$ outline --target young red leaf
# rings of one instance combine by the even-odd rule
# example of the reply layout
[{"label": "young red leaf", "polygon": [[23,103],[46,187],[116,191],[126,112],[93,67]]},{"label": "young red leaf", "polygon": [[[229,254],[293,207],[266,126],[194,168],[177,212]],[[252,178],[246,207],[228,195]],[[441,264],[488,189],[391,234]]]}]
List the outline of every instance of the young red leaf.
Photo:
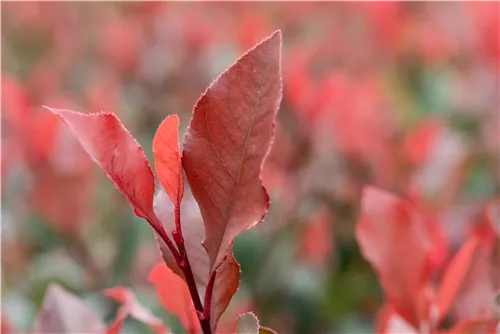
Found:
[{"label": "young red leaf", "polygon": [[437,306],[439,311],[438,318],[438,322],[446,315],[451,305],[458,293],[464,280],[466,277],[469,270],[475,253],[478,246],[479,239],[472,235],[466,243],[461,248],[451,261],[444,274],[437,297]]},{"label": "young red leaf", "polygon": [[61,118],[71,129],[75,134],[86,151],[103,170],[106,175],[125,196],[132,205],[135,212],[139,217],[144,218],[154,227],[161,228],[161,225],[155,215],[153,208],[153,198],[155,187],[154,177],[151,168],[141,147],[115,115],[110,113],[86,114],[65,110],[47,108]]},{"label": "young red leaf", "polygon": [[104,292],[105,296],[114,300],[122,304],[117,313],[117,317],[111,326],[107,329],[106,334],[116,334],[120,333],[124,322],[129,315],[135,319],[148,325],[155,333],[162,334],[166,333],[167,329],[160,319],[156,317],[140,303],[134,293],[130,290],[123,287],[113,287],[115,288],[108,289]]},{"label": "young red leaf", "polygon": [[160,263],[154,267],[150,274],[149,279],[155,286],[157,294],[166,310],[177,316],[184,327],[189,333],[197,333],[200,327],[196,312],[193,305],[188,288],[185,281],[177,275],[172,272],[169,268],[162,263]]},{"label": "young red leaf", "polygon": [[176,207],[179,207],[183,196],[184,188],[183,179],[181,169],[181,159],[179,149],[178,129],[179,125],[179,118],[175,115],[170,115],[159,126],[153,142],[153,152],[155,160],[155,167],[156,173],[161,184]]},{"label": "young red leaf", "polygon": [[91,308],[87,305],[78,297],[70,293],[56,284],[51,284],[47,289],[43,302],[42,308],[36,319],[33,331],[35,333],[62,333],[72,334],[75,333],[102,333],[105,329],[105,325],[101,319],[95,314]]},{"label": "young red leaf", "polygon": [[212,296],[210,303],[210,318],[211,322],[210,325],[214,333],[218,322],[223,313],[227,308],[230,301],[237,290],[240,282],[239,278],[240,276],[240,266],[234,257],[234,254],[232,248],[233,244],[231,244],[226,257],[221,264],[216,270],[215,274],[215,278]]},{"label": "young red leaf", "polygon": [[192,192],[200,207],[204,222],[206,235],[203,244],[209,255],[211,269],[220,265],[226,256],[228,248],[237,235],[262,221],[269,207],[269,197],[261,181],[261,169],[269,150],[274,136],[275,118],[281,100],[282,88],[280,59],[281,55],[281,32],[276,32],[239,58],[234,64],[212,83],[196,104],[190,127],[185,137],[182,161]]},{"label": "young red leaf", "polygon": [[366,260],[370,262],[377,274],[389,303],[400,316],[413,327],[418,328],[420,324],[418,299],[420,301],[423,284],[427,279],[426,274],[431,243],[430,237],[425,229],[424,221],[417,214],[409,204],[386,192],[373,187],[366,187],[363,193],[360,218],[356,228],[356,237],[362,253]]}]

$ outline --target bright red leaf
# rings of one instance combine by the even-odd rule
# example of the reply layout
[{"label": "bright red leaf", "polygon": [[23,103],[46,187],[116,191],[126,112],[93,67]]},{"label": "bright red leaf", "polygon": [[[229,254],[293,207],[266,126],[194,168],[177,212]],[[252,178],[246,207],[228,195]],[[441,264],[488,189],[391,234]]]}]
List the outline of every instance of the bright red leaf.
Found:
[{"label": "bright red leaf", "polygon": [[155,167],[156,173],[161,184],[176,207],[179,207],[183,196],[184,188],[181,166],[181,160],[179,148],[179,141],[178,134],[179,120],[177,115],[170,115],[159,126],[153,142],[153,152],[155,160]]},{"label": "bright red leaf", "polygon": [[356,237],[364,258],[369,261],[375,270],[389,303],[402,318],[415,328],[419,328],[420,322],[420,310],[419,303],[424,283],[427,279],[428,258],[431,248],[431,239],[426,230],[423,218],[416,213],[410,204],[382,190],[372,187],[367,187],[363,193],[361,208],[361,216],[356,228]]},{"label": "bright red leaf", "polygon": [[170,269],[162,263],[160,263],[154,267],[150,274],[149,279],[155,286],[158,295],[165,309],[169,312],[177,316],[185,329],[190,333],[197,333],[200,327],[196,313],[190,295],[188,288],[184,280],[183,280]]},{"label": "bright red leaf", "polygon": [[261,222],[269,207],[269,197],[261,181],[261,169],[274,136],[275,118],[281,99],[282,88],[280,62],[281,54],[281,32],[276,32],[249,51],[212,83],[196,104],[190,127],[185,137],[182,162],[194,196],[199,204],[205,226],[206,235],[203,244],[209,255],[211,268],[215,268],[222,263],[234,238],[244,231]]},{"label": "bright red leaf", "polygon": [[461,248],[448,265],[440,285],[440,289],[437,295],[437,305],[439,312],[439,319],[444,317],[448,311],[460,289],[463,282],[468,272],[479,242],[479,239],[473,235],[469,239]]}]

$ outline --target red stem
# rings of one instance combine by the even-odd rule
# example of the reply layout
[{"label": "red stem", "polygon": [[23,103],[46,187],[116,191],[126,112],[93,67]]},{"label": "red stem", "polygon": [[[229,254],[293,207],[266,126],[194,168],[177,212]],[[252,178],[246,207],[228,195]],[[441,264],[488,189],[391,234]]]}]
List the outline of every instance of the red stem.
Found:
[{"label": "red stem", "polygon": [[187,254],[185,247],[180,220],[180,205],[175,205],[175,223],[176,229],[172,231],[173,238],[179,249],[179,258],[176,262],[183,272],[197,314],[202,330],[204,334],[212,334],[210,323],[210,316],[206,317],[206,313],[210,314],[210,309],[204,309],[199,296],[191,266]]},{"label": "red stem", "polygon": [[211,305],[213,290],[214,286],[215,278],[217,272],[215,269],[210,276],[207,286],[205,295],[204,306],[204,311],[203,317],[210,320]]}]

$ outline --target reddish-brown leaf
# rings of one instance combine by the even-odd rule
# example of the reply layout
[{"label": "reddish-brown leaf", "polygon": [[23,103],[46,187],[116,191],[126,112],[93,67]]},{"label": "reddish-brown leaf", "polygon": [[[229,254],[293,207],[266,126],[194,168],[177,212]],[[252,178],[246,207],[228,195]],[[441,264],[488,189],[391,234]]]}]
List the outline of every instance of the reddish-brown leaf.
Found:
[{"label": "reddish-brown leaf", "polygon": [[158,263],[153,269],[150,274],[149,279],[155,286],[158,295],[165,309],[169,312],[177,316],[185,329],[190,333],[195,333],[199,330],[200,326],[190,295],[188,288],[184,280],[174,273],[166,266],[162,263]]},{"label": "reddish-brown leaf", "polygon": [[356,237],[364,257],[368,260],[375,270],[389,303],[402,318],[415,328],[419,328],[420,316],[418,301],[422,299],[423,285],[427,278],[428,259],[431,248],[431,239],[426,230],[423,219],[413,209],[409,203],[379,189],[372,187],[366,187],[363,193],[360,218],[356,228]]},{"label": "reddish-brown leaf", "polygon": [[275,32],[240,58],[226,71],[212,83],[196,104],[191,124],[184,141],[182,162],[194,196],[199,204],[205,226],[205,236],[203,244],[209,255],[211,269],[215,268],[222,263],[234,238],[246,230],[262,221],[269,207],[269,197],[261,181],[261,168],[270,148],[274,136],[275,118],[281,100],[282,86],[280,61],[281,55],[281,32]]},{"label": "reddish-brown leaf", "polygon": [[226,257],[221,264],[216,270],[215,283],[214,285],[211,303],[211,327],[214,333],[218,322],[223,313],[227,308],[230,301],[237,290],[240,282],[239,278],[240,276],[240,266],[234,257],[234,254],[232,248],[234,244],[231,243]]},{"label": "reddish-brown leaf", "polygon": [[104,294],[109,298],[114,300],[122,304],[117,313],[117,317],[111,326],[107,329],[106,334],[119,334],[127,317],[130,316],[141,322],[147,324],[155,333],[162,334],[166,333],[167,329],[160,319],[155,316],[141,304],[133,292],[127,288],[121,287],[116,287],[105,290]]},{"label": "reddish-brown leaf", "polygon": [[106,175],[114,184],[117,189],[121,191],[132,205],[135,213],[157,227],[161,225],[155,215],[153,208],[153,198],[155,187],[154,177],[150,166],[142,148],[114,114],[109,113],[85,114],[67,110],[47,108],[60,117],[71,129],[79,140],[83,147],[92,158],[103,170]]},{"label": "reddish-brown leaf", "polygon": [[155,162],[156,173],[161,184],[176,207],[179,207],[183,196],[184,188],[181,166],[181,160],[179,148],[179,141],[178,134],[179,120],[177,115],[170,115],[159,126],[153,142],[153,151]]},{"label": "reddish-brown leaf", "polygon": [[466,243],[461,248],[453,258],[447,268],[442,279],[436,301],[439,312],[438,315],[438,322],[445,316],[458,293],[464,280],[468,273],[475,253],[478,246],[479,240],[475,235],[472,235]]},{"label": "reddish-brown leaf", "polygon": [[91,308],[87,305],[78,297],[70,293],[56,284],[51,284],[47,289],[41,310],[36,319],[33,331],[35,333],[62,333],[72,334],[75,333],[102,333],[105,329],[105,325],[101,319],[95,314]]}]

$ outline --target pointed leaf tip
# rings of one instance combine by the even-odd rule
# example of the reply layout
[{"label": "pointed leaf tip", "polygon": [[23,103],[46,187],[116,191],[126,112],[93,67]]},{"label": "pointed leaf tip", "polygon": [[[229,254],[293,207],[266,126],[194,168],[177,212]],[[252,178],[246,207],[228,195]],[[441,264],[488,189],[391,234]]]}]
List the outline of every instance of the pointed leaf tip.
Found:
[{"label": "pointed leaf tip", "polygon": [[100,167],[115,186],[128,200],[132,204],[134,211],[139,217],[144,218],[152,225],[161,228],[153,210],[153,198],[155,187],[154,177],[151,168],[142,148],[131,134],[122,124],[116,115],[112,113],[85,114],[69,110],[48,108],[61,118],[73,132],[85,150]]}]

